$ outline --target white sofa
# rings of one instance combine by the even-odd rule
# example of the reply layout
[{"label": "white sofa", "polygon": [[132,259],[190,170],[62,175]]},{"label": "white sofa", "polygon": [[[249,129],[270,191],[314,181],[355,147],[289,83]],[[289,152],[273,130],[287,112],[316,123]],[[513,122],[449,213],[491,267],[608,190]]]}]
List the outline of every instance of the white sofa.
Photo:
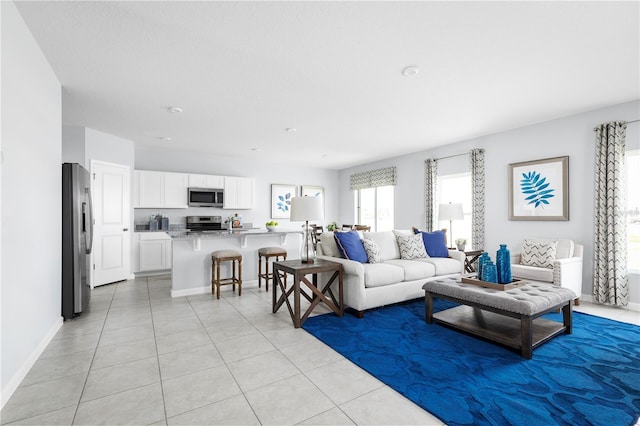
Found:
[{"label": "white sofa", "polygon": [[411,231],[402,231],[365,232],[362,236],[374,240],[380,249],[382,263],[363,263],[343,258],[336,244],[333,232],[326,232],[321,235],[317,246],[318,258],[341,263],[344,269],[344,300],[346,305],[356,310],[359,317],[363,316],[365,310],[386,305],[423,297],[424,293],[422,286],[428,281],[449,277],[457,277],[464,272],[465,253],[449,249],[449,258],[436,258],[432,257],[410,260],[401,259],[400,251],[396,237],[401,234],[410,235]]},{"label": "white sofa", "polygon": [[541,267],[522,264],[522,253],[512,253],[511,258],[512,277],[551,284],[555,286],[564,287],[573,291],[577,297],[573,303],[579,306],[579,298],[582,292],[583,250],[583,245],[577,244],[571,240],[565,239],[552,240],[538,239],[527,239],[533,242],[548,242],[557,241],[555,259],[551,259],[549,267]]}]

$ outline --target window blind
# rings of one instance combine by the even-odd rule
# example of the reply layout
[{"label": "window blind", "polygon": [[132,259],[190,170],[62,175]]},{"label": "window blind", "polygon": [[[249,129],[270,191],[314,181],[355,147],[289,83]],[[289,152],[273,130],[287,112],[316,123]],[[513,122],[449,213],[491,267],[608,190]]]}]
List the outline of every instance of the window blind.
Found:
[{"label": "window blind", "polygon": [[383,186],[396,185],[397,181],[397,168],[394,166],[385,168],[373,170],[352,174],[350,177],[350,189],[355,190],[378,187]]}]

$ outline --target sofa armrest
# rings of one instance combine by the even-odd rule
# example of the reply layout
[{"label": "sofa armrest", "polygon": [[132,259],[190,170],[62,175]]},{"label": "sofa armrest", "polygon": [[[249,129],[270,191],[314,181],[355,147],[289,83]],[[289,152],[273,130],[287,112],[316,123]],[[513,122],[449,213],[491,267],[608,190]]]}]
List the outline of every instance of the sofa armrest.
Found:
[{"label": "sofa armrest", "polygon": [[323,255],[317,255],[317,258],[329,261],[340,263],[343,265],[344,274],[353,275],[364,278],[364,269],[363,265],[359,262],[347,259]]},{"label": "sofa armrest", "polygon": [[449,257],[464,263],[466,256],[464,252],[456,250],[448,250],[448,257]]},{"label": "sofa armrest", "polygon": [[512,253],[511,256],[511,264],[521,264],[521,253]]},{"label": "sofa armrest", "polygon": [[582,279],[583,259],[580,257],[573,257],[569,258],[555,260],[553,266],[553,285],[564,287],[573,290],[577,297],[581,297],[582,287]]}]

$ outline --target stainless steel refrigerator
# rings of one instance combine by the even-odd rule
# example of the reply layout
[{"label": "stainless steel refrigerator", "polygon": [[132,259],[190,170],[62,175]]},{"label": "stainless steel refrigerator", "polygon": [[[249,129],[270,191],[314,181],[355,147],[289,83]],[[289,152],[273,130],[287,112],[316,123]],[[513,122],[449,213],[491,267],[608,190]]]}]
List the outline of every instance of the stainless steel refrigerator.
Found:
[{"label": "stainless steel refrigerator", "polygon": [[87,170],[76,163],[63,163],[62,168],[62,305],[61,310],[63,318],[67,320],[87,310],[89,306],[91,291],[89,282],[90,266],[90,255],[92,247],[93,233],[93,220],[90,187],[90,176]]}]

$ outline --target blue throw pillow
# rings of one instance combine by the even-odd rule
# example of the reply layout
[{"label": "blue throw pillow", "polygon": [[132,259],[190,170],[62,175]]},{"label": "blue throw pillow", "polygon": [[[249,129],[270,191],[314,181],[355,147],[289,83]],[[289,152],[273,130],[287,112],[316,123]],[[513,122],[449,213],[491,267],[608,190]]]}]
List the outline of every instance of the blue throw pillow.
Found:
[{"label": "blue throw pillow", "polygon": [[425,232],[419,230],[413,227],[414,233],[418,234],[418,233],[422,234],[423,241],[427,252],[430,257],[449,257],[448,250],[446,243],[446,236],[443,231]]},{"label": "blue throw pillow", "polygon": [[362,263],[366,263],[368,259],[364,246],[357,231],[352,231],[348,232],[335,232],[334,236],[337,245],[343,257]]}]

